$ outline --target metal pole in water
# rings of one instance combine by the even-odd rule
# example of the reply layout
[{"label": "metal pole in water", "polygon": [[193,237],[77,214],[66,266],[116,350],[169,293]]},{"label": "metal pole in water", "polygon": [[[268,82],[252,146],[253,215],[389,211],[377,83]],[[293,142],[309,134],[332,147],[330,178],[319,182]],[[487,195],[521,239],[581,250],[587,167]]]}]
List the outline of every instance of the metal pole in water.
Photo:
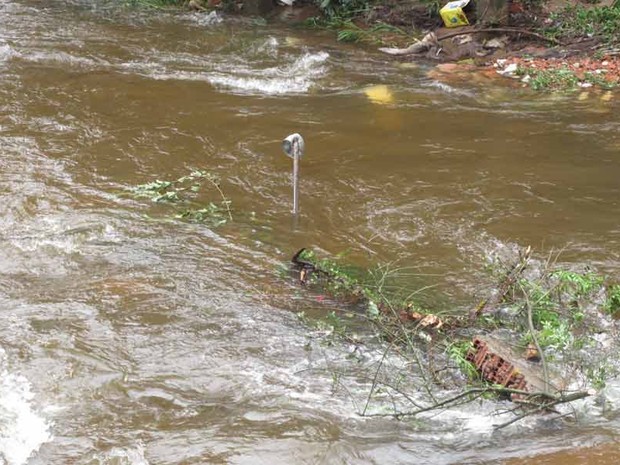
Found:
[{"label": "metal pole in water", "polygon": [[284,152],[286,155],[293,159],[293,208],[292,213],[296,216],[299,212],[299,159],[303,156],[305,145],[304,140],[300,134],[295,133],[286,137],[282,143]]}]

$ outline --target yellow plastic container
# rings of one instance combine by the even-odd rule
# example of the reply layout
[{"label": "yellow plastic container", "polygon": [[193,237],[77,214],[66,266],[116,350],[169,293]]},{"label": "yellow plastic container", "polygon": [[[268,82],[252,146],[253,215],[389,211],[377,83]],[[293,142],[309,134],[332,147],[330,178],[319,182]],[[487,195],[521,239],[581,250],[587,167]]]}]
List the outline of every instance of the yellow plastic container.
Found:
[{"label": "yellow plastic container", "polygon": [[469,0],[455,0],[457,1],[452,1],[447,4],[440,10],[440,14],[446,27],[450,28],[469,25],[468,19],[462,9],[469,3]]}]

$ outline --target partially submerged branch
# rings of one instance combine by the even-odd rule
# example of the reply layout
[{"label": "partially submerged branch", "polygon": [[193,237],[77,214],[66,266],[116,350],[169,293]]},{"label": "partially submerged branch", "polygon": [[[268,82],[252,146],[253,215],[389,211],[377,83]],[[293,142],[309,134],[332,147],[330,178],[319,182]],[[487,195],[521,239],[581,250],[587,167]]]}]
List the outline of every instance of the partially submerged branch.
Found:
[{"label": "partially submerged branch", "polygon": [[[514,402],[513,418],[494,427],[503,428],[531,415],[554,412],[555,407],[593,395],[595,391],[585,388],[575,391],[566,391],[566,386],[577,381],[599,388],[605,384],[603,377],[615,373],[605,360],[598,360],[598,364],[574,365],[579,350],[587,344],[587,331],[593,330],[596,313],[586,315],[585,304],[595,298],[599,306],[601,297],[607,291],[605,308],[620,310],[620,285],[611,284],[604,288],[603,279],[588,269],[583,273],[559,269],[555,263],[534,261],[529,247],[520,251],[516,259],[498,261],[503,270],[491,296],[470,313],[471,318],[455,315],[439,318],[438,313],[418,312],[415,302],[395,298],[385,275],[374,276],[374,285],[346,273],[342,267],[328,260],[319,260],[305,249],[300,250],[291,261],[302,285],[314,284],[322,287],[356,310],[364,309],[362,316],[377,326],[380,336],[389,344],[369,378],[373,384],[358,415],[400,418],[457,407],[486,395],[505,396]],[[423,400],[406,393],[399,382],[390,382],[390,372],[379,376],[388,352],[399,351],[414,367],[416,378],[415,392],[424,392]],[[398,397],[410,410],[394,405],[392,413],[372,413],[370,406],[379,385]],[[441,398],[436,386],[445,386],[433,374],[437,373],[435,358],[439,355],[446,368],[439,368],[453,375],[461,392],[446,398]],[[554,361],[566,365],[562,371],[550,366],[544,350],[554,349]],[[566,367],[573,369],[572,379],[561,379],[557,372],[567,372]],[[476,381],[476,387],[467,387],[467,382]],[[441,352],[436,351],[437,346],[446,348]],[[571,355],[562,359],[567,350]],[[589,317],[587,326],[582,322]]]},{"label": "partially submerged branch", "polygon": [[501,387],[491,387],[471,388],[440,401],[437,401],[425,407],[418,407],[413,410],[403,412],[385,413],[377,413],[367,414],[365,410],[359,413],[360,416],[367,417],[391,417],[397,419],[408,417],[416,416],[427,412],[450,408],[456,405],[461,405],[475,400],[486,394],[493,394],[499,396],[517,396],[522,399],[520,406],[524,411],[515,417],[508,421],[494,426],[496,429],[500,429],[534,414],[551,411],[555,406],[566,403],[569,403],[595,394],[595,392],[590,390],[556,394],[556,395],[545,392],[531,392],[520,390]]}]

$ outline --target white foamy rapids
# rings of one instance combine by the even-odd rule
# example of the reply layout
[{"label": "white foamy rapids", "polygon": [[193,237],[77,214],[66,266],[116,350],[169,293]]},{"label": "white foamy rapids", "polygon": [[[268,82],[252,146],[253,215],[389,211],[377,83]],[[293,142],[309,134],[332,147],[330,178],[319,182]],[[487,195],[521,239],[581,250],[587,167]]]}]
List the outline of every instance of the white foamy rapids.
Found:
[{"label": "white foamy rapids", "polygon": [[23,57],[25,60],[37,63],[49,64],[72,68],[85,69],[91,69],[106,68],[110,66],[110,64],[104,60],[93,58],[78,56],[64,52],[40,52],[33,52]]},{"label": "white foamy rapids", "polygon": [[0,62],[4,62],[7,61],[13,57],[17,55],[17,54],[13,48],[9,45],[5,43],[0,43]]},{"label": "white foamy rapids", "polygon": [[223,18],[215,11],[211,11],[208,15],[200,14],[196,22],[202,26],[209,26],[217,24],[223,22]]},{"label": "white foamy rapids", "polygon": [[[0,370],[0,462],[4,465],[20,465],[25,464],[31,455],[44,443],[51,439],[48,425],[44,418],[38,415],[32,405],[34,395],[31,391],[29,382],[25,377],[11,373],[3,366]],[[4,365],[4,354],[0,351],[0,366]]]},{"label": "white foamy rapids", "polygon": [[186,13],[180,16],[180,19],[203,26],[210,26],[222,23],[225,19],[215,10],[206,15],[202,12],[194,12]]},{"label": "white foamy rapids", "polygon": [[329,57],[329,53],[323,52],[317,53],[306,53],[288,65],[260,70],[239,67],[231,69],[226,73],[218,72],[207,75],[207,80],[214,85],[230,88],[246,93],[254,93],[274,95],[306,93],[312,87],[316,80],[325,75],[327,70],[324,64]]}]

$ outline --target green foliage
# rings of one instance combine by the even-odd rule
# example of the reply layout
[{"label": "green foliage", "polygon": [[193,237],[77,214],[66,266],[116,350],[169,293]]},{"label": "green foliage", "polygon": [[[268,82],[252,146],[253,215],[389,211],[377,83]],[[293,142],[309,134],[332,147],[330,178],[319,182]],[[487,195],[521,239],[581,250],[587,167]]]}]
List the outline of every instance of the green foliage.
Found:
[{"label": "green foliage", "polygon": [[131,193],[137,198],[147,198],[154,202],[162,203],[183,204],[197,203],[204,184],[208,185],[217,191],[221,201],[217,202],[210,201],[205,205],[184,209],[174,217],[203,223],[215,228],[233,219],[230,208],[231,202],[225,197],[220,187],[218,178],[208,172],[200,170],[194,170],[189,174],[172,181],[158,180],[136,186],[130,189]]},{"label": "green foliage", "polygon": [[[523,293],[523,297],[527,300],[532,307],[532,317],[535,328],[540,328],[545,324],[559,324],[559,316],[557,312],[557,305],[553,300],[550,291],[540,282],[523,279],[519,281],[519,290]],[[522,305],[521,299],[518,299],[517,304]]]},{"label": "green foliage", "polygon": [[612,316],[616,316],[620,315],[620,284],[610,285],[607,289],[607,293],[606,300],[603,307],[605,311]]},{"label": "green foliage", "polygon": [[594,292],[598,291],[602,287],[604,279],[599,275],[588,270],[582,273],[566,270],[559,270],[551,273],[551,277],[558,279],[558,291],[567,292],[575,298],[586,297]]},{"label": "green foliage", "polygon": [[387,33],[405,35],[406,33],[397,27],[382,23],[378,23],[366,28],[361,28],[351,21],[344,21],[341,25],[338,31],[337,38],[339,41],[348,42],[359,42],[382,43],[381,36]]},{"label": "green foliage", "polygon": [[585,75],[584,81],[606,90],[610,90],[618,87],[618,83],[608,81],[603,78],[602,75],[591,72],[586,72]]},{"label": "green foliage", "polygon": [[535,90],[565,90],[574,88],[578,85],[579,80],[573,71],[568,68],[562,68],[554,70],[518,69],[518,75],[529,75],[530,77],[529,85]]},{"label": "green foliage", "polygon": [[173,187],[173,182],[156,180],[145,184],[139,185],[133,188],[132,191],[136,197],[145,197],[150,199],[155,202],[173,202],[179,200],[178,193],[174,190],[168,190]]},{"label": "green foliage", "polygon": [[370,0],[317,0],[317,4],[326,17],[330,20],[345,20],[368,11],[370,7]]},{"label": "green foliage", "polygon": [[[605,277],[587,268],[581,271],[558,268],[549,264],[536,266],[530,262],[527,267],[531,272],[525,273],[526,267],[522,268],[518,280],[512,282],[501,303],[511,305],[512,311],[508,310],[502,313],[507,317],[498,319],[498,325],[520,334],[520,345],[524,348],[533,342],[542,349],[542,355],[547,361],[558,360],[565,365],[564,369],[573,369],[583,374],[593,388],[599,389],[604,386],[607,380],[618,374],[618,368],[615,364],[615,349],[605,349],[596,338],[592,338],[593,332],[602,330],[595,312],[600,306],[602,297],[606,296],[603,308],[608,313],[620,312],[620,285],[616,284],[604,287]],[[513,264],[501,264],[510,269],[516,269]],[[528,323],[530,312],[532,324]]]},{"label": "green foliage", "polygon": [[314,262],[318,269],[324,271],[329,278],[322,283],[327,291],[334,296],[340,299],[349,301],[352,304],[363,300],[366,304],[367,316],[374,319],[380,314],[378,304],[382,301],[371,288],[367,282],[361,271],[352,267],[343,265],[334,260],[326,258],[319,260],[315,257]]},{"label": "green foliage", "polygon": [[473,364],[467,360],[467,354],[473,347],[473,343],[469,340],[464,341],[452,342],[446,350],[446,352],[450,360],[452,360],[465,376],[470,380],[479,380],[480,377],[478,372]]},{"label": "green foliage", "polygon": [[384,319],[391,321],[402,312],[416,312],[422,315],[427,315],[428,313],[412,302],[411,297],[416,293],[409,293],[405,299],[391,289],[387,290],[385,281],[389,272],[380,266],[375,270],[364,271],[353,267],[343,265],[335,260],[327,258],[318,259],[316,255],[312,250],[304,249],[297,259],[310,263],[316,268],[315,272],[309,274],[309,282],[319,285],[330,294],[340,300],[352,304],[362,304],[366,312],[365,316],[370,320],[381,325],[385,323]]},{"label": "green foliage", "polygon": [[572,38],[584,36],[599,36],[607,42],[613,43],[618,41],[618,35],[620,32],[620,0],[616,0],[612,6],[606,6],[590,8],[586,8],[582,6],[570,6],[550,16],[551,21],[551,25],[546,28],[544,32],[549,36],[555,38]]},{"label": "green foliage", "polygon": [[[589,270],[578,272],[570,270],[554,270],[543,273],[537,280],[521,278],[516,285],[512,293],[513,305],[526,311],[529,304],[531,308],[532,320],[539,344],[544,348],[550,348],[560,351],[566,351],[583,342],[573,334],[585,325],[585,307],[594,302],[603,285],[604,278]],[[523,331],[529,332],[525,318],[522,324]],[[528,334],[524,339],[525,343],[532,342],[532,336]]]},{"label": "green foliage", "polygon": [[[229,220],[227,212],[221,205],[210,202],[206,207],[195,209],[187,209],[176,215],[177,218],[188,220],[199,223],[205,224],[213,228],[223,225]],[[226,201],[224,202],[228,203],[230,202]]]},{"label": "green foliage", "polygon": [[606,385],[608,380],[614,378],[618,376],[618,369],[614,367],[611,363],[603,363],[599,365],[589,366],[585,369],[586,378],[592,383],[592,387],[597,390],[603,389]]},{"label": "green foliage", "polygon": [[540,346],[544,348],[550,348],[562,351],[570,347],[573,341],[573,338],[570,325],[565,321],[554,319],[543,321],[541,325],[542,327],[537,335]]},{"label": "green foliage", "polygon": [[517,75],[522,76],[529,76],[529,84],[531,88],[538,91],[545,90],[559,91],[575,89],[581,82],[588,83],[607,90],[612,89],[617,87],[619,83],[607,81],[602,75],[591,72],[585,72],[582,76],[578,76],[574,70],[568,67],[564,67],[557,69],[551,69],[541,70],[533,68],[520,67],[517,71]]}]

